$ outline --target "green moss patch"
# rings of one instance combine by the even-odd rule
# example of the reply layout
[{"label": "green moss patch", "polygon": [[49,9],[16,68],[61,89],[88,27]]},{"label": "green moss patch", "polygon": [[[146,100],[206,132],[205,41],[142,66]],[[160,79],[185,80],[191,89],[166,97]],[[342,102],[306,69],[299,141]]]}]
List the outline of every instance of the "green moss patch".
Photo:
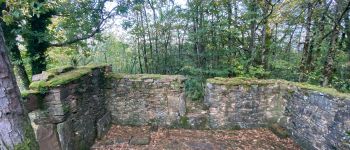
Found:
[{"label": "green moss patch", "polygon": [[91,72],[92,71],[91,68],[85,68],[85,67],[83,68],[76,69],[74,70],[69,72],[63,73],[57,76],[56,76],[47,82],[49,87],[53,87],[59,85],[66,84],[77,79],[78,79],[83,76]]},{"label": "green moss patch", "polygon": [[302,83],[292,82],[290,83],[300,88],[305,89],[316,91],[327,94],[331,95],[336,97],[349,99],[350,98],[350,94],[346,93],[342,93],[338,91],[337,90],[332,88],[322,87],[318,86],[305,83]]},{"label": "green moss patch", "polygon": [[62,70],[69,68],[72,69],[69,67],[65,67],[58,69],[54,69],[48,70],[49,73],[53,75],[53,77],[47,81],[38,81],[31,83],[30,88],[30,89],[35,90],[39,90],[37,91],[41,92],[50,87],[55,87],[57,86],[66,84],[78,79],[85,75],[86,75],[92,72],[93,69],[104,67],[105,66],[95,66],[91,65],[89,66],[79,67],[75,69],[65,72],[63,71],[63,73],[59,74],[59,72],[62,72]]},{"label": "green moss patch", "polygon": [[115,73],[111,73],[113,74],[109,74],[108,77],[116,79],[127,79],[136,80],[153,79],[165,79],[167,78],[176,80],[174,79],[180,79],[182,78],[181,75],[168,75],[152,74],[131,74]]},{"label": "green moss patch", "polygon": [[31,94],[39,94],[40,92],[36,90],[26,90],[21,92],[21,96],[22,98],[26,98]]},{"label": "green moss patch", "polygon": [[189,118],[186,116],[181,116],[180,119],[180,127],[185,128],[189,128],[190,126],[189,122]]},{"label": "green moss patch", "polygon": [[214,77],[216,78],[207,79],[207,83],[210,83],[222,85],[234,86],[239,85],[260,85],[273,84],[277,82],[282,82],[282,80],[273,80],[275,79],[267,80],[261,80],[254,78],[237,77],[235,78],[228,78]]},{"label": "green moss patch", "polygon": [[265,85],[279,83],[286,85],[290,85],[298,87],[302,89],[310,90],[312,91],[316,91],[333,96],[341,98],[348,99],[350,98],[350,94],[346,93],[342,93],[332,88],[322,87],[305,83],[292,82],[290,81],[273,79],[263,80],[258,79],[254,78],[237,77],[235,78],[223,78],[217,77],[215,78],[207,79],[207,83],[217,84],[220,85],[233,86],[244,85],[242,86],[251,85]]},{"label": "green moss patch", "polygon": [[58,75],[58,74],[70,71],[74,69],[76,69],[72,66],[64,66],[62,67],[50,69],[45,72],[47,72],[54,75]]}]

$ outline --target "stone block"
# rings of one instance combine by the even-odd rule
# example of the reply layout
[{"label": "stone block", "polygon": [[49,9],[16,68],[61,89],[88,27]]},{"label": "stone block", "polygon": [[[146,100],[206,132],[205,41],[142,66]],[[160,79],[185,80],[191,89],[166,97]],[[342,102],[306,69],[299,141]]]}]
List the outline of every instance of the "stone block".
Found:
[{"label": "stone block", "polygon": [[109,129],[111,125],[111,116],[110,112],[107,112],[104,116],[97,121],[97,138],[101,139],[107,132]]},{"label": "stone block", "polygon": [[37,139],[40,149],[41,150],[61,150],[60,144],[59,140],[58,135],[55,129],[56,129],[55,125],[53,124],[47,124],[43,125],[38,125],[38,127],[36,129],[36,133]]},{"label": "stone block", "polygon": [[66,122],[64,122],[57,124],[57,131],[62,150],[71,150],[73,147],[73,141],[74,133],[70,124],[67,120]]},{"label": "stone block", "polygon": [[129,143],[132,145],[147,145],[149,144],[151,139],[150,138],[150,137],[146,135],[144,136],[136,136],[131,138]]},{"label": "stone block", "polygon": [[37,74],[32,76],[32,82],[39,81],[47,81],[49,78],[50,74],[49,73],[44,71],[45,72],[40,73],[42,74]]}]

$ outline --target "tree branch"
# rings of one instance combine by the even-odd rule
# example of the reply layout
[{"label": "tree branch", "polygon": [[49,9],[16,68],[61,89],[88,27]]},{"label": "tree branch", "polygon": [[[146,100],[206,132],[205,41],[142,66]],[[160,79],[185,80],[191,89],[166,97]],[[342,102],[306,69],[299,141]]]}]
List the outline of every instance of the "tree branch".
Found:
[{"label": "tree branch", "polygon": [[332,33],[333,33],[333,32],[339,25],[341,21],[346,13],[350,8],[350,0],[349,0],[347,5],[344,10],[341,14],[339,18],[334,22],[334,26],[332,30],[327,33],[321,38],[320,42],[321,42],[326,38]]},{"label": "tree branch", "polygon": [[103,25],[105,24],[106,20],[110,18],[114,15],[113,13],[118,6],[115,6],[108,14],[106,17],[101,19],[101,20],[97,25],[95,29],[88,34],[76,37],[72,39],[70,39],[64,42],[60,43],[50,43],[49,47],[61,47],[65,46],[78,42],[82,40],[85,40],[90,38],[96,35],[96,34],[101,32],[102,30]]}]

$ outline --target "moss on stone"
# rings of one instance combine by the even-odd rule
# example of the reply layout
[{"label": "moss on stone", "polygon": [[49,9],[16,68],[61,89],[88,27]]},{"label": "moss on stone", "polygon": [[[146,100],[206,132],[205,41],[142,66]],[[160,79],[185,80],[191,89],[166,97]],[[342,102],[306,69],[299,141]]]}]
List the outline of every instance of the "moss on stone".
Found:
[{"label": "moss on stone", "polygon": [[137,80],[154,79],[164,79],[168,78],[170,79],[174,79],[174,80],[183,78],[185,78],[180,76],[182,75],[169,75],[153,74],[131,74],[117,73],[114,73],[107,75],[107,77],[117,79],[124,79]]},{"label": "moss on stone", "polygon": [[74,69],[75,69],[75,67],[68,65],[69,66],[64,66],[56,68],[53,68],[46,71],[46,72],[56,75],[61,73],[70,71]]},{"label": "moss on stone", "polygon": [[48,85],[46,81],[35,81],[37,82],[32,82],[29,87],[31,89],[37,89],[37,90],[41,87],[46,87]]},{"label": "moss on stone", "polygon": [[265,80],[261,79],[240,77],[232,78],[226,78],[214,77],[216,78],[207,79],[207,83],[217,84],[219,85],[234,86],[243,85],[241,86],[254,85],[264,85],[280,83],[286,85],[290,85],[298,87],[302,89],[310,90],[312,91],[316,91],[333,96],[341,98],[349,99],[350,98],[350,94],[346,93],[342,93],[332,88],[322,87],[305,83],[301,83],[288,81],[284,80],[270,79]]},{"label": "moss on stone", "polygon": [[84,68],[79,68],[71,71],[69,72],[63,73],[57,76],[56,76],[47,82],[49,87],[54,87],[54,86],[66,84],[70,82],[80,78],[85,75],[91,72],[92,71],[91,68],[82,67]]},{"label": "moss on stone", "polygon": [[25,91],[21,91],[21,96],[22,98],[26,98],[31,94],[39,94],[40,92],[36,90],[23,90]]},{"label": "moss on stone", "polygon": [[178,82],[172,82],[171,84],[171,88],[175,89],[176,90],[180,90],[182,86],[182,84]]},{"label": "moss on stone", "polygon": [[96,68],[94,67],[90,67],[84,66],[86,67],[80,67],[71,71],[56,75],[49,80],[47,81],[38,81],[31,83],[29,87],[33,90],[37,90],[41,92],[42,94],[42,90],[51,87],[55,87],[59,85],[63,85],[71,82],[80,78],[85,75],[89,74],[89,73],[93,71],[91,70]]},{"label": "moss on stone", "polygon": [[123,79],[126,75],[127,74],[117,73],[112,73],[105,76],[108,78],[112,78],[116,79],[120,80],[118,79]]},{"label": "moss on stone", "polygon": [[238,130],[242,129],[240,125],[236,124],[234,125],[233,125],[228,129],[233,130]]},{"label": "moss on stone", "polygon": [[318,86],[305,83],[303,83],[289,82],[296,86],[303,89],[311,90],[316,91],[327,94],[331,95],[336,97],[349,99],[350,98],[350,94],[346,93],[342,93],[333,88],[322,87]]},{"label": "moss on stone", "polygon": [[179,122],[180,122],[179,126],[182,128],[189,128],[190,126],[189,122],[189,118],[186,116],[181,116]]},{"label": "moss on stone", "polygon": [[278,82],[280,82],[280,80],[261,80],[254,78],[247,78],[243,77],[229,78],[216,77],[214,78],[207,79],[207,83],[210,83],[222,85],[234,86],[239,85],[261,85],[272,84]]},{"label": "moss on stone", "polygon": [[153,74],[128,74],[118,73],[114,73],[107,76],[117,79],[121,79],[126,78],[134,80],[150,79],[160,79],[165,76],[167,75]]},{"label": "moss on stone", "polygon": [[140,80],[145,79],[160,79],[166,76],[167,75],[153,74],[130,74],[132,75],[127,75],[128,78],[133,79],[142,79]]}]

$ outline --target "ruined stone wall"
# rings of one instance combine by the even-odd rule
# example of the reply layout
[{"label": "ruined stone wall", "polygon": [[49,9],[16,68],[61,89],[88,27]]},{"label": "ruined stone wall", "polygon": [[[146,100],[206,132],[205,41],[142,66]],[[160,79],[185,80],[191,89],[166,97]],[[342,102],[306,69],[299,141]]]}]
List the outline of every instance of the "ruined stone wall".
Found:
[{"label": "ruined stone wall", "polygon": [[315,91],[305,90],[299,89],[301,88],[294,87],[294,92],[284,96],[288,99],[284,114],[287,118],[287,123],[284,125],[287,129],[292,137],[302,146],[307,149],[350,149],[350,137],[349,133],[350,129],[350,99],[343,99]]},{"label": "ruined stone wall", "polygon": [[108,109],[111,113],[113,123],[125,125],[152,125],[150,124],[165,126],[170,126],[178,122],[179,122],[180,117],[184,115],[186,110],[185,105],[184,85],[183,84],[185,77],[178,75],[146,75],[148,74],[140,75],[126,75],[114,74],[109,77],[109,86],[107,90],[107,95]]},{"label": "ruined stone wall", "polygon": [[206,90],[206,94],[204,102],[209,108],[209,124],[211,128],[243,128],[264,127],[273,122],[279,122],[284,120],[285,118],[283,114],[286,104],[286,99],[283,98],[284,91],[280,90],[281,89],[279,84],[272,84],[268,86],[255,85],[249,86],[245,85],[229,86],[207,83]]},{"label": "ruined stone wall", "polygon": [[285,128],[292,137],[303,147],[307,149],[350,149],[350,137],[348,132],[350,131],[350,100],[345,98],[341,98],[333,96],[324,92],[318,92],[314,89],[309,89],[283,81],[273,80],[267,80],[251,81],[236,79],[209,79],[206,88],[205,104],[209,107],[208,114],[210,128],[240,128],[263,127],[267,127],[274,124],[277,124]]},{"label": "ruined stone wall", "polygon": [[[35,92],[29,93],[25,100],[30,103],[25,104],[32,110],[29,114],[32,121],[32,125],[35,131],[39,143],[40,149],[51,150],[64,150],[87,149],[92,145],[97,137],[102,135],[108,128],[110,119],[110,114],[107,112],[104,89],[105,83],[104,73],[105,73],[104,67],[96,67],[91,68],[81,68],[74,71],[63,73],[45,81],[36,81],[41,83],[34,83],[32,87],[37,91]],[[53,80],[56,83],[63,83],[65,84],[54,84]],[[66,79],[69,83],[65,83]]]},{"label": "ruined stone wall", "polygon": [[31,91],[25,94],[24,104],[28,111],[41,149],[59,150],[82,149],[87,149],[93,144],[95,139],[101,137],[108,129],[111,123],[126,125],[150,125],[191,128],[198,129],[230,129],[264,127],[278,125],[284,128],[303,147],[307,149],[350,149],[350,96],[333,92],[329,89],[325,90],[314,87],[307,87],[303,85],[279,80],[260,80],[240,78],[227,79],[223,78],[207,79],[204,102],[185,101],[184,77],[179,75],[126,75],[110,73],[109,67],[82,67],[51,70],[35,77],[36,81],[31,84]]}]

